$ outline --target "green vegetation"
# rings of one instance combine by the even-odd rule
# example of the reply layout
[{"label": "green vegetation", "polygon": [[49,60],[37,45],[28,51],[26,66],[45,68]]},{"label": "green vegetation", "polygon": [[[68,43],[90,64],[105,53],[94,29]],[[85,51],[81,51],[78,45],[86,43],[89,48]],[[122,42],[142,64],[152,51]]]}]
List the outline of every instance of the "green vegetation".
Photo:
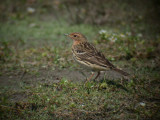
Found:
[{"label": "green vegetation", "polygon": [[[40,7],[34,6],[37,13],[29,13],[25,11],[23,7],[19,7],[20,11],[12,11],[6,10],[2,15],[0,19],[2,21],[0,24],[0,119],[5,120],[22,120],[20,119],[32,120],[43,119],[41,120],[58,119],[119,119],[123,120],[126,119],[159,119],[160,117],[159,111],[160,107],[160,94],[159,79],[160,77],[159,70],[160,63],[159,50],[160,36],[157,29],[159,26],[146,23],[144,11],[140,11],[140,15],[136,15],[138,13],[133,6],[133,11],[127,12],[125,10],[128,3],[121,3],[123,7],[118,6],[114,8],[112,12],[114,16],[118,8],[120,10],[118,16],[112,18],[112,16],[103,26],[95,23],[98,18],[93,20],[90,25],[91,18],[103,13],[99,12],[87,19],[83,18],[91,13],[85,8],[83,8],[85,12],[82,10],[77,18],[82,17],[81,21],[77,21],[76,16],[72,16],[75,19],[66,19],[72,15],[66,13],[66,9],[72,11],[72,7],[67,9],[64,3],[58,2],[53,4],[58,4],[57,13],[64,14],[64,15],[57,18],[52,15],[50,3],[40,1],[38,2]],[[65,33],[70,33],[73,32],[80,32],[87,36],[88,40],[94,44],[111,62],[129,72],[133,76],[128,80],[126,80],[119,75],[112,72],[106,72],[96,81],[92,81],[86,82],[86,78],[90,73],[87,71],[79,69],[81,68],[72,59],[71,47],[72,41],[64,36]],[[10,7],[18,6],[27,2],[24,0],[22,3],[17,1],[14,5],[9,4],[9,0],[0,5],[0,9],[3,10],[3,5]],[[112,4],[121,4],[115,2],[107,4],[108,8],[112,8]],[[125,16],[132,17],[134,18],[128,20]],[[111,25],[109,20],[112,20]]]}]

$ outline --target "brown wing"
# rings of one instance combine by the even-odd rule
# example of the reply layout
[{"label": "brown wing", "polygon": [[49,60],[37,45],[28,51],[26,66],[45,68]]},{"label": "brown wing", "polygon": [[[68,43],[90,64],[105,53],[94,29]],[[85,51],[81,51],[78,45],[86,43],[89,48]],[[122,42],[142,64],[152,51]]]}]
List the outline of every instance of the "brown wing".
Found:
[{"label": "brown wing", "polygon": [[95,64],[103,67],[110,68],[110,69],[115,68],[114,65],[113,65],[106,59],[104,55],[100,52],[91,44],[87,42],[82,42],[84,43],[81,43],[72,47],[74,47],[72,50],[75,56],[79,59],[85,62],[85,61],[91,63],[91,64]]}]

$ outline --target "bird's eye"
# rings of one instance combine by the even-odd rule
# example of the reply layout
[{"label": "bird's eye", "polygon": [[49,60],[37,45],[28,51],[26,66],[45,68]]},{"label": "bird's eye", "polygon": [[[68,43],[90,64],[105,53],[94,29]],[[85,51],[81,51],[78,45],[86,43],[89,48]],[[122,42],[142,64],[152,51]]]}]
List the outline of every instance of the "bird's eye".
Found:
[{"label": "bird's eye", "polygon": [[74,35],[74,37],[77,37],[77,35]]}]

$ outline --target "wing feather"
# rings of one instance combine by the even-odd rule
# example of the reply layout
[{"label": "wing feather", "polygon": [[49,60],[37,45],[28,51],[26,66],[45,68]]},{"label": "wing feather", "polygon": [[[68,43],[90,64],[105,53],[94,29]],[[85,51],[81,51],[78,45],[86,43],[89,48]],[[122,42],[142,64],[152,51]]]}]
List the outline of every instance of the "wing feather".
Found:
[{"label": "wing feather", "polygon": [[110,68],[110,69],[115,68],[114,65],[113,65],[106,59],[104,55],[100,52],[91,44],[87,42],[84,43],[83,41],[83,43],[73,46],[74,48],[72,50],[73,54],[79,59],[85,62],[85,61],[91,63],[91,64],[95,64],[103,67]]}]

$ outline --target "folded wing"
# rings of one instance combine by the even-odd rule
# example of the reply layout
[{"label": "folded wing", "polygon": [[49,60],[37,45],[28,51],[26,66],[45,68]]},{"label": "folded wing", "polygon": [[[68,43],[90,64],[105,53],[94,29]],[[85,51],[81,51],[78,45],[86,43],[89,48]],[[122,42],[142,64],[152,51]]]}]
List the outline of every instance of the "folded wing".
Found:
[{"label": "folded wing", "polygon": [[85,61],[91,64],[93,64],[103,67],[112,69],[116,67],[110,63],[101,52],[100,52],[91,44],[87,42],[84,43],[79,44],[75,46],[74,45],[74,49],[72,49],[73,53],[77,58],[85,62]]}]

